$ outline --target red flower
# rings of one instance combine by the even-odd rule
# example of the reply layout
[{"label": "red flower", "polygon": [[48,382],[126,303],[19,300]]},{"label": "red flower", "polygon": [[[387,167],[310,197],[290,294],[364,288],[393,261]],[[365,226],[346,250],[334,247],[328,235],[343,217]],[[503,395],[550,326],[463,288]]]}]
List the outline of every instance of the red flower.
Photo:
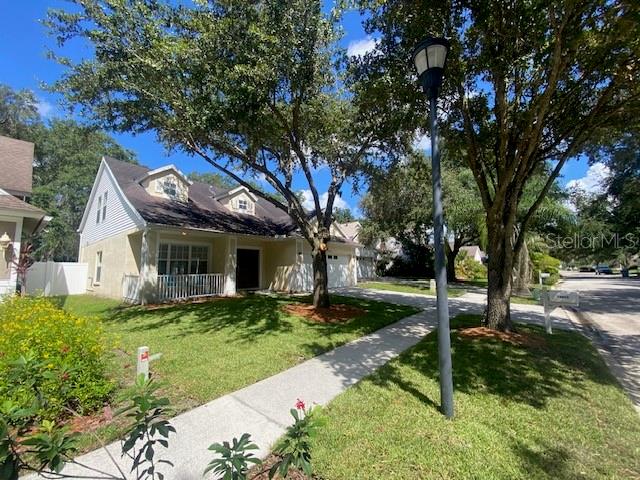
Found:
[{"label": "red flower", "polygon": [[69,374],[66,372],[64,372],[61,376],[62,380],[65,381],[69,379]]},{"label": "red flower", "polygon": [[70,349],[70,347],[66,345],[64,345],[61,349],[62,352],[64,353],[68,353]]},{"label": "red flower", "polygon": [[304,410],[305,408],[305,404],[302,400],[298,398],[296,403],[295,405],[296,409],[300,410]]}]

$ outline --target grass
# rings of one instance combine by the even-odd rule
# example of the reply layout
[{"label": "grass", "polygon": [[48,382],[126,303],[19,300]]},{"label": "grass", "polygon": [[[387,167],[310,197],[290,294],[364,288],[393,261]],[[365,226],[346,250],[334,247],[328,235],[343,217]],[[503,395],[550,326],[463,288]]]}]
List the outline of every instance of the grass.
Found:
[{"label": "grass", "polygon": [[107,332],[116,338],[121,347],[116,352],[113,372],[120,385],[131,384],[135,376],[135,357],[137,346],[148,345],[151,354],[162,352],[161,359],[150,364],[153,376],[166,384],[164,391],[176,411],[183,411],[263,379],[414,313],[418,309],[379,302],[341,297],[333,297],[333,302],[351,304],[367,310],[367,315],[339,324],[319,324],[282,312],[281,306],[306,299],[253,295],[241,298],[228,298],[199,303],[164,306],[154,309],[139,307],[120,307],[116,301],[89,296],[58,297],[59,305],[73,313],[101,317]]},{"label": "grass", "polygon": [[[383,282],[375,281],[358,283],[358,287],[368,289],[373,289],[406,293],[434,296],[436,295],[435,290],[431,290],[428,285],[428,283],[422,284],[416,281],[409,284],[401,282],[391,282],[387,281]],[[465,289],[454,287],[449,287],[447,291],[450,298],[462,296],[465,292]]]},{"label": "grass", "polygon": [[[424,478],[469,479],[618,479],[640,478],[640,418],[589,341],[577,333],[559,331],[547,337],[539,327],[518,326],[520,333],[539,337],[543,343],[537,346],[517,346],[497,339],[464,337],[452,332],[456,419],[447,421],[439,412],[437,332],[431,333],[420,343],[335,399],[326,409],[327,423],[314,441],[313,454],[315,470],[323,480],[389,478],[396,480]],[[453,327],[479,324],[480,316],[464,315],[452,320]]]}]

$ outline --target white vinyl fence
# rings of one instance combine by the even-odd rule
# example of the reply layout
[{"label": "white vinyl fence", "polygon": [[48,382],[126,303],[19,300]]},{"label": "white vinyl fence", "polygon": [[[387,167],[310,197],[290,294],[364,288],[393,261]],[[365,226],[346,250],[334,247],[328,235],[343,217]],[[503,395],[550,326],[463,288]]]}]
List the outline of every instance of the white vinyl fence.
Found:
[{"label": "white vinyl fence", "polygon": [[86,291],[88,268],[88,264],[84,263],[66,262],[36,262],[27,272],[27,276],[26,285],[28,294],[41,294],[46,296],[59,295],[84,294]]}]

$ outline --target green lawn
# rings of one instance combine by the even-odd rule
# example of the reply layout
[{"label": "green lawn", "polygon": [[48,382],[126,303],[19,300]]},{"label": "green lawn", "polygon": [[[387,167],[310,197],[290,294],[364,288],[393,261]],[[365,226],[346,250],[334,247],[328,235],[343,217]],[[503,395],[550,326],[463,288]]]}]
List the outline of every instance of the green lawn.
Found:
[{"label": "green lawn", "polygon": [[[430,289],[427,281],[424,285],[419,282],[412,282],[411,284],[407,284],[399,282],[386,282],[370,281],[366,282],[358,283],[357,287],[368,289],[374,289],[399,292],[435,296],[436,292]],[[464,294],[466,290],[456,287],[450,287],[447,289],[449,298],[458,297]]]},{"label": "green lawn", "polygon": [[121,347],[115,353],[113,374],[122,386],[131,383],[135,376],[135,354],[138,346],[149,345],[151,354],[161,352],[163,358],[152,363],[151,368],[154,377],[165,383],[164,391],[177,411],[182,411],[256,382],[416,312],[415,308],[334,296],[333,302],[356,305],[366,310],[367,315],[339,324],[319,324],[282,312],[281,307],[289,303],[305,301],[299,297],[293,298],[252,295],[247,297],[218,299],[206,302],[166,306],[154,309],[139,307],[121,307],[115,301],[89,296],[71,296],[57,299],[62,307],[77,314],[101,317],[107,332],[115,337]]},{"label": "green lawn", "polygon": [[[397,479],[623,479],[640,478],[640,418],[589,341],[579,334],[559,331],[547,337],[540,328],[519,326],[519,332],[543,337],[539,346],[516,346],[496,339],[462,337],[452,332],[456,418],[448,421],[438,412],[439,394],[437,375],[437,335],[435,331],[422,342],[335,399],[326,409],[327,422],[314,442],[313,457],[317,473],[323,480],[388,478]],[[454,318],[453,325],[478,324],[480,316],[469,316]]]}]

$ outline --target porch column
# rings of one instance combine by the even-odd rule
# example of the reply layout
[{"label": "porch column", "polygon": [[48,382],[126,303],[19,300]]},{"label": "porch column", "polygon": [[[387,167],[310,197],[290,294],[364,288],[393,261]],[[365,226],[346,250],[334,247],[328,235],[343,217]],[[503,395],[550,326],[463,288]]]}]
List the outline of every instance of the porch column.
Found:
[{"label": "porch column", "polygon": [[228,237],[227,240],[225,263],[225,271],[224,296],[232,296],[236,294],[236,276],[237,254],[237,239],[234,237]]},{"label": "porch column", "polygon": [[357,285],[358,281],[358,254],[359,252],[357,248],[354,253],[351,255],[350,260],[350,264],[352,277],[352,281],[354,286]]},{"label": "porch column", "polygon": [[139,278],[139,290],[140,302],[144,305],[155,299],[155,290],[156,282],[151,270],[152,256],[153,253],[150,247],[150,231],[146,228],[142,232],[140,263],[141,262]]},{"label": "porch column", "polygon": [[304,247],[303,240],[299,239],[296,239],[295,268],[292,276],[289,280],[289,290],[297,292],[305,291],[305,278],[304,253]]},{"label": "porch column", "polygon": [[[21,242],[23,225],[23,218],[16,218],[15,231],[13,242],[13,251],[17,261],[19,260],[22,246]],[[11,290],[11,293],[15,292],[17,285],[18,277],[16,268],[10,264],[10,280],[9,282]]]}]

